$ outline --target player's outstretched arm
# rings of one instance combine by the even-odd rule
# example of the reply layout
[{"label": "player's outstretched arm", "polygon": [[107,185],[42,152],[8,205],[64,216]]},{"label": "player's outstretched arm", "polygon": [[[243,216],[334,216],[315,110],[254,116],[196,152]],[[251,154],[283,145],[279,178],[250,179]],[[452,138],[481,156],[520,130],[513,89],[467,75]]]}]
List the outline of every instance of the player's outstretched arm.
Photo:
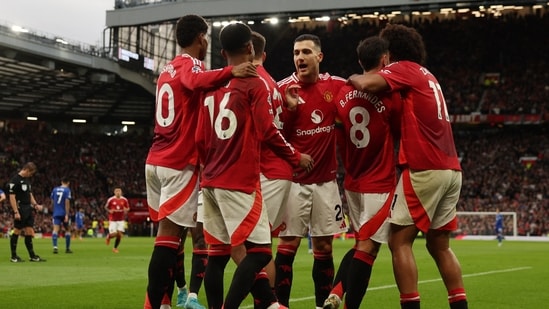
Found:
[{"label": "player's outstretched arm", "polygon": [[375,93],[377,92],[389,90],[390,88],[387,82],[381,75],[373,73],[366,73],[362,74],[354,74],[349,77],[347,83],[353,85],[357,90],[370,92]]}]

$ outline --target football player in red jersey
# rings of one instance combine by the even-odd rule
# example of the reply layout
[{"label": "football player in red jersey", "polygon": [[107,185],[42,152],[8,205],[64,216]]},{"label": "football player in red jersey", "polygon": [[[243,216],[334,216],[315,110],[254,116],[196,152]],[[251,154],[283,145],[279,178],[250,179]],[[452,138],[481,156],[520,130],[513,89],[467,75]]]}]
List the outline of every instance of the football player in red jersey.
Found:
[{"label": "football player in red jersey", "polygon": [[[359,308],[368,285],[373,265],[382,243],[387,243],[389,229],[388,216],[396,182],[396,165],[393,132],[398,130],[400,111],[400,96],[396,92],[376,94],[360,91],[347,84],[335,98],[339,119],[343,122],[344,131],[342,144],[345,173],[344,186],[349,212],[349,217],[355,236],[355,246],[346,254],[339,267],[334,283],[334,287],[323,308],[328,309],[338,308],[345,292],[345,308]],[[377,72],[388,63],[388,46],[385,40],[375,36],[361,41],[357,48],[359,62],[365,72]]]},{"label": "football player in red jersey", "polygon": [[315,162],[315,168],[309,172],[302,169],[295,169],[286,212],[279,235],[280,239],[275,260],[276,270],[275,286],[278,298],[281,304],[288,306],[289,302],[293,272],[292,267],[296,253],[302,238],[307,236],[309,229],[312,238],[313,256],[313,276],[316,306],[321,308],[331,289],[334,276],[334,267],[332,251],[333,235],[347,231],[340,194],[336,180],[337,167],[335,122],[337,111],[333,101],[335,96],[345,84],[345,79],[320,72],[320,64],[323,59],[320,40],[316,35],[304,34],[294,39],[293,56],[296,72],[277,83],[284,94],[293,94],[297,102],[288,101],[290,105],[283,111],[284,123],[283,131],[286,138],[297,150],[311,155]]},{"label": "football player in red jersey", "polygon": [[[272,234],[276,236],[282,223],[282,219],[285,214],[287,202],[291,186],[293,169],[292,165],[283,158],[279,156],[265,143],[261,148],[260,171],[261,191],[267,212]],[[258,74],[267,84],[269,88],[271,100],[268,102],[270,111],[274,117],[274,123],[280,131],[283,125],[283,120],[281,117],[283,102],[282,95],[276,82],[266,70],[263,65],[266,58],[265,47],[266,41],[265,37],[252,30],[252,41],[255,55],[253,61],[257,68]],[[276,272],[274,264],[274,260],[271,260],[265,268],[257,275],[255,284],[252,288],[251,292],[254,298],[254,308],[276,308],[277,300],[274,290],[274,283]],[[243,245],[232,249],[232,258],[238,263],[245,255],[245,249]]]},{"label": "football player in red jersey", "polygon": [[391,230],[389,240],[389,247],[392,253],[393,271],[399,289],[401,308],[420,308],[420,296],[418,292],[418,272],[412,249],[413,243],[420,230],[425,235],[428,251],[436,263],[448,293],[449,304],[452,309],[463,309],[468,307],[459,261],[450,248],[449,240],[451,231],[457,229],[456,206],[460,192],[462,181],[461,167],[456,152],[451,125],[441,86],[436,78],[429,70],[422,66],[426,57],[426,53],[422,37],[415,29],[403,25],[389,24],[380,32],[380,37],[389,42],[390,64],[377,73],[350,76],[349,80],[357,89],[376,93],[384,91],[399,92],[402,97],[401,135],[398,160],[402,173],[398,182],[395,194],[396,198],[390,214]]},{"label": "football player in red jersey", "polygon": [[122,191],[121,187],[114,187],[114,195],[109,198],[105,204],[104,208],[107,210],[109,218],[109,226],[108,228],[109,232],[106,237],[106,244],[109,245],[111,238],[116,238],[113,250],[114,253],[118,253],[118,247],[125,231],[125,217],[130,208],[128,200],[122,195]]},{"label": "football player in red jersey", "polygon": [[[203,194],[204,220],[204,231],[206,240],[209,245],[209,258],[204,281],[209,308],[237,309],[246,296],[255,282],[256,274],[272,259],[271,248],[270,229],[267,212],[262,199],[260,184],[260,150],[263,145],[270,147],[273,151],[295,165],[309,170],[311,165],[310,157],[297,152],[284,138],[275,125],[268,103],[271,99],[268,84],[260,77],[243,79],[237,78],[231,80],[224,86],[204,93],[196,133],[196,140],[200,161],[203,166],[201,184]],[[247,24],[235,23],[226,26],[222,29],[219,36],[224,57],[231,66],[251,61],[254,54],[251,31]],[[231,248],[245,244],[246,254],[237,267],[225,300],[223,302],[223,273],[231,254]]]},{"label": "football player in red jersey", "polygon": [[202,61],[206,55],[208,44],[207,36],[208,25],[202,17],[195,15],[186,15],[178,20],[176,28],[176,40],[182,51],[173,60],[164,67],[158,78],[156,91],[155,124],[153,141],[146,160],[145,172],[149,210],[152,220],[160,222],[149,266],[147,293],[144,308],[159,308],[164,297],[171,299],[180,241],[186,227],[192,228],[196,227],[196,215],[198,200],[198,162],[194,136],[200,104],[199,100],[202,90],[222,85],[234,76],[240,77],[257,75],[255,67],[248,62],[237,66],[229,66],[218,70],[206,71]]}]

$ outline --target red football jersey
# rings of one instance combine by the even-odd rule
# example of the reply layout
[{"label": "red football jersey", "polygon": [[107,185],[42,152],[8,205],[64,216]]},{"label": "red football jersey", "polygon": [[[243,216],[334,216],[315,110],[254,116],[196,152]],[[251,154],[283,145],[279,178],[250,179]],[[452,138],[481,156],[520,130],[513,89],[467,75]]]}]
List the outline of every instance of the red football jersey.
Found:
[{"label": "red football jersey", "polygon": [[278,82],[281,93],[284,93],[287,87],[296,84],[301,87],[298,91],[300,99],[295,111],[283,110],[284,123],[283,132],[288,141],[299,151],[311,155],[315,163],[313,170],[308,173],[301,168],[294,169],[294,182],[309,184],[327,182],[335,179],[337,170],[335,121],[337,112],[334,102],[334,98],[345,84],[345,79],[327,74],[320,74],[317,82],[312,84],[301,83],[295,73]]},{"label": "red football jersey", "polygon": [[343,162],[346,172],[344,182],[344,188],[351,191],[365,193],[383,193],[391,191],[396,186],[396,161],[394,147],[394,139],[391,133],[391,126],[396,124],[391,123],[393,114],[398,112],[400,104],[400,97],[397,92],[383,96],[360,91],[350,85],[346,85],[340,91],[335,100],[338,112],[339,119],[342,123],[344,128],[344,151]]},{"label": "red football jersey", "polygon": [[108,209],[113,211],[114,212],[109,212],[109,221],[123,221],[125,218],[125,209],[129,211],[129,204],[128,200],[124,197],[117,198],[116,196],[111,196],[107,201],[107,207]]},{"label": "red football jersey", "polygon": [[145,163],[179,170],[190,164],[193,165],[197,164],[197,155],[194,140],[199,106],[200,94],[202,90],[218,86],[230,79],[232,67],[228,67],[219,70],[205,71],[203,62],[186,54],[176,56],[173,61],[166,65],[158,77],[156,93],[155,116],[155,124],[153,142]]},{"label": "red football jersey", "polygon": [[204,93],[196,133],[196,140],[200,159],[203,166],[201,186],[241,191],[249,194],[255,191],[259,184],[260,162],[260,146],[262,142],[295,165],[299,164],[300,155],[284,138],[275,125],[273,119],[268,102],[270,98],[270,94],[266,84],[260,77],[252,78],[233,79],[224,87]]},{"label": "red football jersey", "polygon": [[450,120],[441,87],[436,78],[425,68],[416,63],[408,61],[399,61],[391,64],[382,69],[378,74],[385,78],[392,91],[400,92],[403,100],[401,123],[401,139],[399,153],[399,164],[417,170],[435,170],[446,169],[461,170],[455,147]]},{"label": "red football jersey", "polygon": [[[292,180],[293,169],[289,162],[288,162],[279,156],[267,145],[262,145],[261,149],[260,170],[263,175],[269,179],[279,179]],[[270,107],[272,114],[274,117],[274,122],[278,129],[282,130],[284,120],[282,119],[283,98],[277,84],[263,66],[258,66],[257,71],[259,75],[267,84],[269,88],[271,97],[270,103]]]}]

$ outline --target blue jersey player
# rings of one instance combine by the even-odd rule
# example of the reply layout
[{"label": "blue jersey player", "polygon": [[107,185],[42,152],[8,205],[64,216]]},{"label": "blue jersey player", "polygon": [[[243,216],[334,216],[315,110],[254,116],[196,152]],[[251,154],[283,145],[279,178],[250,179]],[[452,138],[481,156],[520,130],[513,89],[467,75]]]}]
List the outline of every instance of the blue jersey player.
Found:
[{"label": "blue jersey player", "polygon": [[82,235],[84,231],[84,221],[85,215],[83,209],[84,208],[79,208],[79,209],[75,214],[75,225],[77,236],[78,236],[81,241],[82,239]]},{"label": "blue jersey player", "polygon": [[54,188],[51,193],[51,198],[53,202],[53,231],[52,235],[53,251],[54,255],[58,253],[58,246],[57,246],[59,231],[62,224],[65,231],[66,253],[72,253],[70,246],[71,236],[69,226],[69,216],[71,195],[71,191],[69,187],[70,183],[68,179],[64,177],[61,181],[61,185]]},{"label": "blue jersey player", "polygon": [[496,214],[495,231],[496,233],[498,242],[498,246],[500,246],[502,245],[503,235],[503,216],[500,212],[498,208],[496,211]]}]

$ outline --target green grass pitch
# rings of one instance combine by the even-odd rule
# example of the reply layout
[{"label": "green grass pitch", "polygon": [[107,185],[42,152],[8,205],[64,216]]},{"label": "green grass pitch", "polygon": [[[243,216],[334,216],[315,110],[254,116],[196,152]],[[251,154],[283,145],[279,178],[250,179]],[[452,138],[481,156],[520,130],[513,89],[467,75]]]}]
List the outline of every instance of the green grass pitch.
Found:
[{"label": "green grass pitch", "polygon": [[[10,263],[9,239],[0,240],[0,284],[0,307],[8,309],[61,308],[93,309],[98,308],[142,308],[147,280],[147,267],[153,244],[153,238],[126,237],[122,241],[119,255],[111,252],[112,244],[108,248],[102,239],[87,238],[82,241],[73,240],[73,254],[64,254],[64,239],[59,239],[60,254],[52,254],[51,239],[34,239],[35,251],[48,261],[43,263],[29,263],[23,239],[19,239],[18,254],[26,261],[22,263]],[[460,260],[470,307],[480,309],[549,308],[549,265],[549,242],[529,242],[505,241],[502,247],[498,247],[495,241],[478,241],[452,240],[452,248]],[[375,264],[367,295],[362,304],[362,308],[399,308],[398,294],[392,274],[389,250],[384,245]],[[419,290],[422,301],[422,308],[448,308],[446,292],[433,262],[426,252],[423,239],[418,239],[414,247],[419,270]],[[311,274],[312,256],[307,253],[306,240],[304,240],[295,261],[291,308],[314,308],[314,296]],[[335,266],[354,241],[334,239]],[[225,274],[225,288],[227,288],[235,266],[230,262]],[[190,238],[187,244],[186,272],[190,272]],[[253,308],[249,298],[243,303],[242,308]],[[206,304],[203,288],[199,295],[201,303]]]}]

